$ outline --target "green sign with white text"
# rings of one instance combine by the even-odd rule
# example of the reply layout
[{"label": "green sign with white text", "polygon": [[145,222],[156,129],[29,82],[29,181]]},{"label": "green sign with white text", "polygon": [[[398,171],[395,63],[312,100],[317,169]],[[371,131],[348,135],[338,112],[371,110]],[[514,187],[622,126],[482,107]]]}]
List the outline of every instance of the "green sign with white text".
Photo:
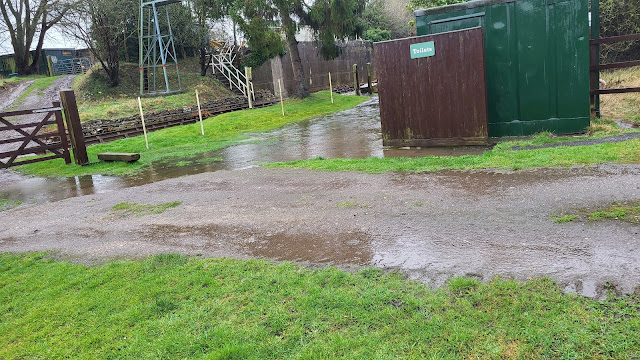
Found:
[{"label": "green sign with white text", "polygon": [[410,45],[410,50],[411,58],[413,59],[434,56],[435,52],[434,41],[429,42],[414,44]]}]

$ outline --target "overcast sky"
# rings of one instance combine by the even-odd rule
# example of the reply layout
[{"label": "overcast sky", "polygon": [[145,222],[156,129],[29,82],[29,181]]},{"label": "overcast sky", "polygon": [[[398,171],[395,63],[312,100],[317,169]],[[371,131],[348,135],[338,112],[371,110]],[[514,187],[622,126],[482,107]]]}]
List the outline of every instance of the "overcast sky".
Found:
[{"label": "overcast sky", "polygon": [[[59,32],[57,27],[54,27],[47,32],[43,48],[73,48],[77,49],[87,47],[76,40],[64,35]],[[8,34],[4,33],[0,40],[0,55],[9,54],[13,54],[13,49]],[[36,35],[32,45],[32,50],[36,47],[38,39]]]}]

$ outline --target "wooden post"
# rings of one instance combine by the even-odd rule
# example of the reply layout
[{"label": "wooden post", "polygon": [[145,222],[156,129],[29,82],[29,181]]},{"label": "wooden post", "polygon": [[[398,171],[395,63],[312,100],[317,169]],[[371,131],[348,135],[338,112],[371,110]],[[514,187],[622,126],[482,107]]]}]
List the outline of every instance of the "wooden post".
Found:
[{"label": "wooden post", "polygon": [[371,63],[367,63],[367,76],[368,92],[371,96],[373,94],[372,83],[372,76],[371,67]]},{"label": "wooden post", "polygon": [[357,95],[361,95],[360,91],[358,74],[357,69],[357,64],[354,64],[353,67],[354,88],[356,96]]},{"label": "wooden post", "polygon": [[246,91],[246,92],[248,99],[249,109],[253,109],[252,98],[250,82],[250,68],[245,66]]},{"label": "wooden post", "polygon": [[[62,113],[63,112],[59,110],[55,112],[55,117],[58,129],[58,133],[60,133],[60,139],[62,147],[63,155],[65,162],[67,165],[71,163],[71,160],[69,152],[69,145],[67,139]],[[61,107],[61,102],[53,102],[52,105],[57,108]]]},{"label": "wooden post", "polygon": [[54,75],[53,67],[52,65],[51,56],[47,55],[46,57],[47,63],[49,74],[49,76],[53,77]]},{"label": "wooden post", "polygon": [[[599,9],[600,5],[598,0],[591,0],[591,20],[590,39],[600,39],[600,11]],[[600,61],[600,45],[596,44],[593,49],[591,54],[591,58],[590,65],[595,66],[599,65]],[[600,94],[595,94],[593,100],[595,107],[596,117],[600,118]],[[590,90],[597,90],[600,88],[599,77],[600,73],[599,70],[595,70],[591,77],[595,77],[595,86]]]},{"label": "wooden post", "polygon": [[69,135],[75,163],[79,165],[85,165],[89,164],[88,154],[87,154],[85,141],[80,120],[76,101],[75,94],[72,90],[60,91],[60,96]]},{"label": "wooden post", "polygon": [[141,101],[140,97],[138,97],[139,110],[140,112],[142,125],[143,127],[143,131],[145,139],[145,142],[147,150],[149,149],[148,139],[146,129],[143,112]]},{"label": "wooden post", "polygon": [[332,105],[334,102],[333,96],[332,79],[330,71],[328,75],[329,77],[329,86],[331,101]]},{"label": "wooden post", "polygon": [[198,90],[196,88],[196,95],[198,110],[200,122],[201,128],[201,132],[204,137],[203,119],[202,116],[201,107],[200,103]]},{"label": "wooden post", "polygon": [[[599,86],[599,78],[597,70],[590,70],[590,91],[598,90]],[[590,94],[591,115],[594,117],[597,117],[597,104],[598,100],[597,98],[598,94]],[[596,45],[590,45],[590,65],[593,66],[597,63],[597,50]]]},{"label": "wooden post", "polygon": [[280,79],[278,79],[278,84],[280,96],[280,100],[282,113],[283,117],[285,115],[284,112],[283,99],[281,83]]}]

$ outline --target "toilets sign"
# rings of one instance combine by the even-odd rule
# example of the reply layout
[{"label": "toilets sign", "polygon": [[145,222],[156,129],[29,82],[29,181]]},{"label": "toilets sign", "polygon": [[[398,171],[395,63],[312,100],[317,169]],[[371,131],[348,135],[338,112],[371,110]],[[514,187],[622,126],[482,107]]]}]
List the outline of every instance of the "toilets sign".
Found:
[{"label": "toilets sign", "polygon": [[435,52],[434,41],[429,42],[421,43],[410,45],[410,50],[411,58],[413,59],[434,56]]}]

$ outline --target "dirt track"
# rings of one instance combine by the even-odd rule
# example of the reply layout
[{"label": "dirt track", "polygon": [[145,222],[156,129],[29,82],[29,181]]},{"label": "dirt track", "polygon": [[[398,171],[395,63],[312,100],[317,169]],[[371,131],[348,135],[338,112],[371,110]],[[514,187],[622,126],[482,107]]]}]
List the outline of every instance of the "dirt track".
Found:
[{"label": "dirt track", "polygon": [[[614,222],[554,224],[549,215],[580,208],[607,206],[614,200],[640,200],[640,165],[609,165],[591,168],[548,169],[507,173],[481,172],[453,172],[371,175],[355,173],[312,172],[303,170],[271,170],[258,168],[193,175],[103,194],[78,197],[41,205],[26,205],[0,213],[0,222],[7,225],[0,233],[0,251],[29,251],[56,250],[59,257],[90,264],[114,258],[136,258],[158,253],[174,252],[211,257],[265,258],[298,262],[310,266],[332,265],[348,268],[371,265],[396,270],[436,287],[453,276],[464,275],[486,280],[496,275],[521,279],[548,276],[558,280],[567,290],[590,296],[602,296],[608,283],[616,290],[623,293],[640,292],[640,226]],[[181,206],[156,215],[123,217],[110,209],[119,202],[160,203],[181,200]]]}]

